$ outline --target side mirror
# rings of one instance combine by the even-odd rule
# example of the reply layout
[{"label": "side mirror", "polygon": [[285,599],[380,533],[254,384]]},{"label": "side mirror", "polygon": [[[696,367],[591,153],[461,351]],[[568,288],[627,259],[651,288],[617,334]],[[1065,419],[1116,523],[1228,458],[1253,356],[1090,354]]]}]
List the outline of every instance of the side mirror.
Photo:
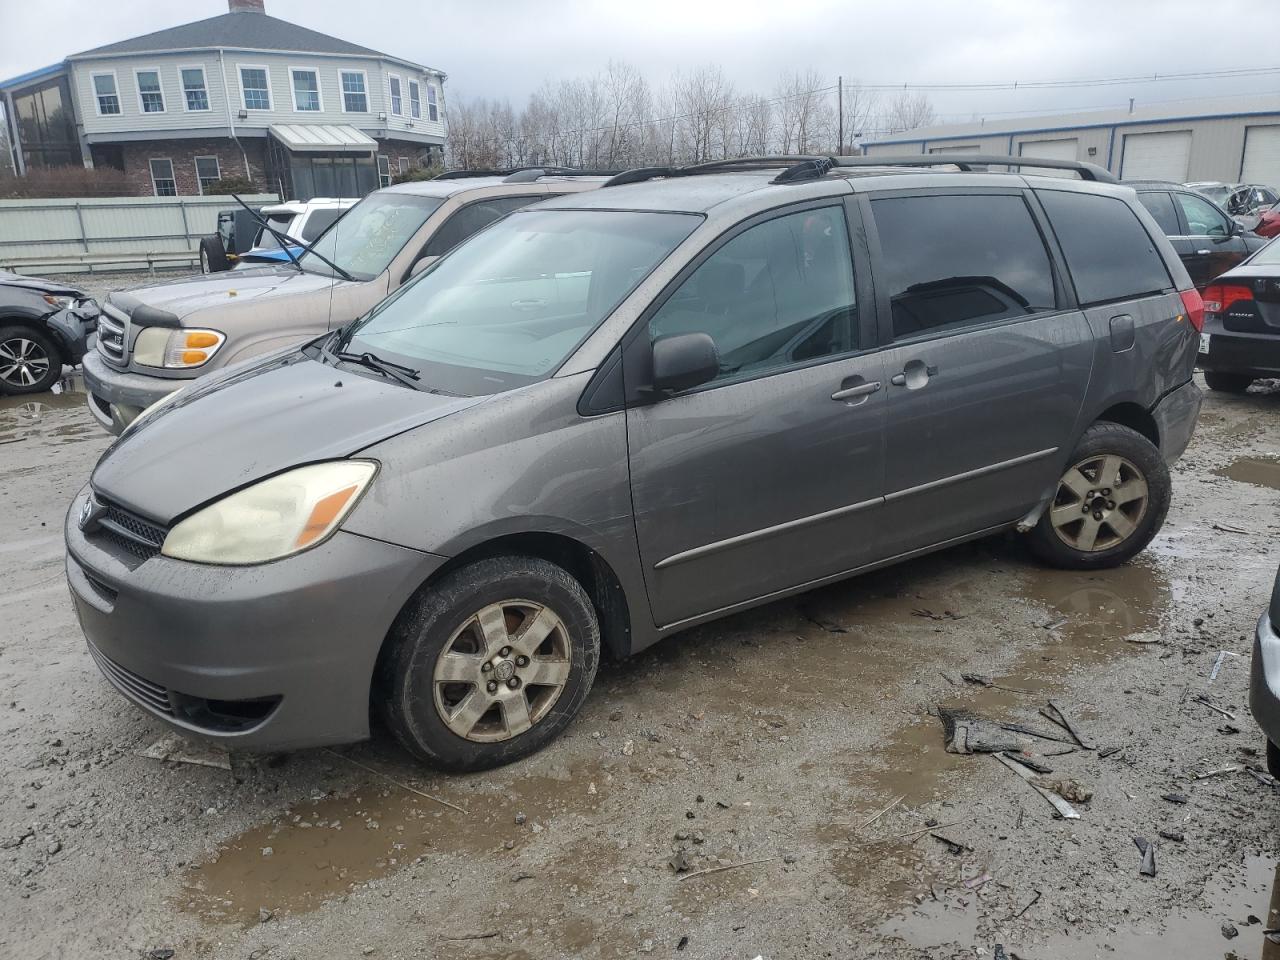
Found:
[{"label": "side mirror", "polygon": [[713,339],[706,333],[698,332],[661,337],[652,343],[653,367],[653,385],[656,392],[666,394],[683,391],[710,381],[716,377],[720,369],[718,350]]},{"label": "side mirror", "polygon": [[416,276],[440,258],[437,256],[424,256],[415,262],[410,269],[409,274],[410,278]]}]

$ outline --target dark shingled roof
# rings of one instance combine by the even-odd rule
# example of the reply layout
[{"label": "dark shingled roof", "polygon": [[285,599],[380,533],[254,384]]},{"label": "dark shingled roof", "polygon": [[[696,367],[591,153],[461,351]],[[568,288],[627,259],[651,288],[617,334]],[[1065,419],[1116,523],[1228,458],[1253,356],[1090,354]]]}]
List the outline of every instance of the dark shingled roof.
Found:
[{"label": "dark shingled roof", "polygon": [[362,55],[379,57],[390,56],[262,13],[252,12],[232,12],[99,47],[72,56],[77,57],[111,54],[123,54],[195,48],[213,48],[218,47]]}]

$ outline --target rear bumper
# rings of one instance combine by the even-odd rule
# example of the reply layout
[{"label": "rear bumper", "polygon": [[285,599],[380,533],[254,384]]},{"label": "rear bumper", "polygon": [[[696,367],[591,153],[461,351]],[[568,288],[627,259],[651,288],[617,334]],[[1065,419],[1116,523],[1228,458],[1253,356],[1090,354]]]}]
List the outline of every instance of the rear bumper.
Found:
[{"label": "rear bumper", "polygon": [[1161,452],[1167,462],[1172,463],[1181,457],[1192,439],[1203,398],[1202,392],[1193,380],[1171,392],[1159,401],[1151,412],[1157,426]]},{"label": "rear bumper", "polygon": [[1249,702],[1251,711],[1260,728],[1270,741],[1280,745],[1280,637],[1268,614],[1264,613],[1260,619],[1256,629],[1251,671]]},{"label": "rear bumper", "polygon": [[1211,332],[1209,352],[1198,354],[1198,365],[1202,370],[1247,375],[1257,378],[1280,376],[1280,336],[1261,335],[1252,337],[1234,336],[1228,333]]},{"label": "rear bumper", "polygon": [[167,379],[116,370],[107,365],[97,351],[90,351],[83,356],[83,374],[90,412],[100,424],[111,433],[118,435],[146,408],[191,382],[191,379]]},{"label": "rear bumper", "polygon": [[246,567],[221,567],[174,560],[161,555],[142,560],[122,554],[98,536],[82,533],[77,520],[88,488],[75,497],[64,527],[67,548],[66,571],[75,609],[95,662],[117,690],[156,719],[179,731],[235,749],[272,750],[348,742],[366,738],[372,676],[380,648],[400,608],[443,558],[341,531],[319,547],[273,563]]}]

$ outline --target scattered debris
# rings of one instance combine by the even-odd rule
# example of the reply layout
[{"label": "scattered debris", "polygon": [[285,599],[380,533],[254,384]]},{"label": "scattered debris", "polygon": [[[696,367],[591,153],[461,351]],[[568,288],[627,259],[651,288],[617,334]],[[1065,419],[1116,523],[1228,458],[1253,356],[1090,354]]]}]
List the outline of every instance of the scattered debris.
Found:
[{"label": "scattered debris", "polygon": [[1184,841],[1184,834],[1176,831],[1161,830],[1157,832],[1161,838],[1180,843]]},{"label": "scattered debris", "polygon": [[1208,682],[1211,685],[1216,679],[1225,660],[1228,656],[1237,657],[1241,655],[1225,650],[1220,651],[1212,669]]},{"label": "scattered debris", "polygon": [[194,741],[190,741],[176,734],[165,734],[148,746],[135,751],[135,755],[150,759],[204,766],[231,771],[230,753],[223,748]]},{"label": "scattered debris", "polygon": [[1021,753],[1009,751],[1005,751],[1002,755],[1017,762],[1038,774],[1044,775],[1053,773],[1051,768]]},{"label": "scattered debris", "polygon": [[959,855],[965,852],[973,852],[973,847],[964,843],[952,840],[935,832],[928,834],[934,839],[945,845],[952,855]]},{"label": "scattered debris", "polygon": [[1093,791],[1073,779],[1056,779],[1051,781],[1035,780],[1035,784],[1060,796],[1067,801],[1074,803],[1089,803],[1093,797]]},{"label": "scattered debris", "polygon": [[1196,775],[1194,779],[1198,781],[1221,775],[1231,774],[1245,771],[1245,767],[1240,765],[1230,766],[1210,771]]},{"label": "scattered debris", "polygon": [[28,439],[25,435],[24,437],[9,438],[0,440],[0,445],[22,442]]},{"label": "scattered debris", "polygon": [[995,682],[994,678],[980,674],[966,673],[962,673],[961,678],[968,683],[984,687],[1022,694],[1030,694],[1033,692],[1020,688],[1011,687]]},{"label": "scattered debris", "polygon": [[686,935],[681,937],[677,944],[676,949],[679,952],[685,950],[689,943],[689,937]]},{"label": "scattered debris", "polygon": [[1142,837],[1134,837],[1134,842],[1141,854],[1141,860],[1139,872],[1142,876],[1156,877],[1155,845]]},{"label": "scattered debris", "polygon": [[500,931],[493,931],[481,933],[457,935],[459,936],[442,937],[439,942],[451,942],[472,941],[492,939],[500,936]]},{"label": "scattered debris", "polygon": [[692,868],[686,855],[685,851],[682,849],[677,851],[669,860],[668,864],[676,874],[686,873]]},{"label": "scattered debris", "polygon": [[[1006,918],[1006,921],[1019,918],[1027,912],[1032,907],[1039,902],[1042,897],[1042,892],[1035,889],[1033,898],[1028,903],[1015,913]],[[997,949],[1000,949],[998,944]]]},{"label": "scattered debris", "polygon": [[890,803],[889,805],[860,825],[858,829],[862,829],[873,823],[900,803],[907,796],[903,794]]},{"label": "scattered debris", "polygon": [[1193,701],[1200,704],[1231,721],[1236,719],[1234,714],[1214,705],[1203,695],[1198,695],[1192,698]]},{"label": "scattered debris", "polygon": [[1233,939],[1239,935],[1238,929],[1232,923],[1224,923],[1221,927],[1221,932],[1224,938],[1229,939],[1227,940]]},{"label": "scattered debris", "polygon": [[937,621],[944,621],[948,620],[952,621],[964,619],[963,615],[957,614],[949,610],[945,610],[941,613],[936,613],[928,609],[922,608],[912,609],[912,615]]},{"label": "scattered debris", "polygon": [[169,960],[175,955],[175,951],[170,948],[156,948],[149,951],[148,956],[149,960]]},{"label": "scattered debris", "polygon": [[693,872],[683,874],[677,877],[678,882],[693,878],[738,868],[769,862],[778,859],[776,856],[769,857],[717,866]]},{"label": "scattered debris", "polygon": [[1163,639],[1159,634],[1150,632],[1131,635],[1126,637],[1126,642],[1142,645],[1154,645],[1163,643]]},{"label": "scattered debris", "polygon": [[980,875],[963,881],[963,885],[966,889],[973,890],[979,889],[993,879],[989,873],[984,872]]},{"label": "scattered debris", "polygon": [[1161,795],[1161,798],[1171,803],[1178,804],[1184,804],[1188,803],[1189,799],[1186,795],[1175,793],[1166,793]]},{"label": "scattered debris", "polygon": [[376,769],[350,757],[326,747],[321,749],[333,756],[346,761],[395,785],[406,791],[422,797],[461,813],[466,814],[466,809],[441,798],[426,793],[400,781]]},{"label": "scattered debris", "polygon": [[1047,631],[1053,631],[1063,626],[1070,621],[1068,617],[1063,617],[1057,620],[1051,621],[1042,625],[1043,629]]},{"label": "scattered debris", "polygon": [[947,752],[966,755],[980,752],[995,753],[1006,751],[1021,751],[1022,744],[1010,736],[1004,726],[966,711],[938,707],[938,715],[944,727],[945,747]]},{"label": "scattered debris", "polygon": [[1013,771],[1055,808],[1058,813],[1065,819],[1079,819],[1079,814],[1074,809],[1064,798],[1041,787],[1034,782],[1034,775],[1024,767],[1000,754],[995,754],[995,758],[1008,768]]},{"label": "scattered debris", "polygon": [[[1012,732],[1020,733],[1037,738],[1065,744],[1075,742],[1059,736],[1041,731],[1031,727],[1018,723],[1001,723],[1000,726],[1005,730]],[[1072,751],[1066,751],[1071,753],[1075,749],[1073,745]]]},{"label": "scattered debris", "polygon": [[1109,746],[1098,751],[1097,756],[1104,759],[1114,755],[1121,751],[1122,747],[1118,746]]},{"label": "scattered debris", "polygon": [[1061,708],[1055,701],[1051,700],[1048,703],[1048,710],[1043,709],[1039,712],[1048,719],[1062,727],[1082,749],[1093,749],[1092,745],[1086,742],[1083,736]]},{"label": "scattered debris", "polygon": [[1255,767],[1251,766],[1246,768],[1247,773],[1260,783],[1266,786],[1274,787],[1277,783],[1276,779],[1267,772]]},{"label": "scattered debris", "polygon": [[995,944],[993,955],[993,960],[1009,960],[1008,956],[1006,953],[1002,944]]},{"label": "scattered debris", "polygon": [[1217,728],[1217,732],[1226,735],[1232,735],[1240,733],[1240,728],[1230,724],[1224,724]]},{"label": "scattered debris", "polygon": [[883,839],[888,840],[898,840],[909,839],[913,842],[932,830],[938,829],[942,829],[958,825],[965,822],[964,819],[941,824],[931,821],[927,823],[924,827],[907,833]]},{"label": "scattered debris", "polygon": [[1218,531],[1244,535],[1248,535],[1250,531],[1224,524],[1218,523],[1214,523],[1212,526],[1213,529]]}]

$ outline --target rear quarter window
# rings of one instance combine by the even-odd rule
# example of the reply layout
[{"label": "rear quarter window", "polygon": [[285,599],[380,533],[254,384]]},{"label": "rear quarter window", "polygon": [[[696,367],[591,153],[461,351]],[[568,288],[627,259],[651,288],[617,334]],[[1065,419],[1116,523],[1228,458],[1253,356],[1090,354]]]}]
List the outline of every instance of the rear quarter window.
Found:
[{"label": "rear quarter window", "polygon": [[1039,190],[1037,194],[1047,214],[1064,255],[1082,306],[1147,296],[1173,288],[1172,281],[1155,242],[1137,216],[1123,200],[1108,196],[1062,191]]}]

